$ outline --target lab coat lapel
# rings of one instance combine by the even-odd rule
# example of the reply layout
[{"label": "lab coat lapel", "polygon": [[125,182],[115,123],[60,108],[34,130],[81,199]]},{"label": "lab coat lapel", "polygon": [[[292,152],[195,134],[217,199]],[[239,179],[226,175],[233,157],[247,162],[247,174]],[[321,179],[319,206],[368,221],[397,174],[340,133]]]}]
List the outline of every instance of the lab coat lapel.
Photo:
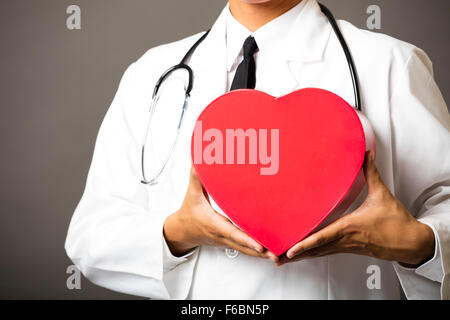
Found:
[{"label": "lab coat lapel", "polygon": [[280,50],[280,59],[285,63],[278,69],[283,80],[278,91],[279,95],[283,94],[287,94],[298,88],[303,83],[307,83],[306,75],[299,72],[299,65],[318,63],[324,61],[324,55],[331,33],[331,27],[326,17],[321,11],[320,7],[316,0],[303,0],[307,2],[305,6],[296,20],[292,29],[289,33],[286,39],[284,49]]},{"label": "lab coat lapel", "polygon": [[191,165],[191,139],[195,124],[200,114],[212,101],[226,92],[227,76],[226,61],[225,38],[226,11],[223,11],[211,29],[207,36],[197,48],[187,63],[193,69],[193,85],[188,105],[180,135],[181,139],[180,143],[176,151],[178,155],[175,159],[183,159],[186,161],[177,161],[176,170],[173,170],[175,177],[183,177],[180,179],[173,179],[178,182],[173,184],[173,191],[181,197],[185,194],[189,181],[189,172]]},{"label": "lab coat lapel", "polygon": [[226,11],[228,8],[227,6],[222,12],[205,39],[200,45],[192,57],[190,64],[194,72],[194,84],[191,96],[191,114],[196,119],[204,108],[215,99],[227,91],[226,43]]},{"label": "lab coat lapel", "polygon": [[[207,36],[194,52],[187,63],[192,69],[194,78],[192,90],[180,135],[180,142],[175,151],[177,155],[173,158],[177,160],[172,170],[171,193],[178,195],[181,200],[186,192],[189,182],[189,172],[191,165],[191,139],[195,124],[200,114],[212,101],[226,92],[227,76],[226,61],[225,38],[226,11],[223,11]],[[202,36],[198,34],[198,39]],[[179,161],[182,159],[186,161]]]},{"label": "lab coat lapel", "polygon": [[[279,61],[273,61],[277,65],[277,72],[281,81],[274,83],[270,93],[277,96],[287,94],[298,88],[301,83],[305,83],[305,75],[299,72],[298,64],[309,64],[322,62],[324,58],[324,53],[328,43],[332,29],[327,19],[322,12],[316,0],[303,0],[308,1],[296,20],[292,29],[286,38],[285,45],[279,49]],[[206,106],[214,99],[227,92],[227,84],[226,27],[227,5],[222,11],[207,37],[194,53],[189,63],[194,71],[194,86],[190,105],[192,114],[197,117]]]},{"label": "lab coat lapel", "polygon": [[[182,136],[184,141],[178,150],[180,155],[178,159],[184,158],[187,161],[179,161],[178,166],[180,169],[177,175],[179,177],[183,177],[184,180],[179,179],[177,184],[173,185],[175,192],[181,196],[185,194],[189,181],[189,171],[191,164],[190,154],[191,148],[191,139],[195,124],[201,112],[214,100],[223,94],[227,91],[226,40],[226,13],[227,7],[222,12],[205,39],[197,48],[188,63],[193,71],[194,77],[193,88],[191,92],[191,96],[186,114],[186,120],[183,125],[183,132]],[[221,208],[215,207],[216,211]]]}]

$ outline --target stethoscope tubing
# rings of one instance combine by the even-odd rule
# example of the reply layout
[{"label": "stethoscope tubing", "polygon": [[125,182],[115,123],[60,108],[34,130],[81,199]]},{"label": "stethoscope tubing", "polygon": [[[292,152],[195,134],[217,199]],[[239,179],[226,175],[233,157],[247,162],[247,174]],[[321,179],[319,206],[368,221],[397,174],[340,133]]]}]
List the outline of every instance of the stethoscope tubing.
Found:
[{"label": "stethoscope tubing", "polygon": [[[149,185],[156,184],[159,177],[161,175],[169,160],[177,143],[180,130],[190,96],[194,83],[194,73],[192,69],[188,64],[188,61],[198,47],[205,39],[208,35],[211,29],[209,29],[194,43],[186,53],[180,62],[180,63],[171,67],[161,75],[154,88],[151,106],[149,112],[150,112],[147,124],[147,128],[141,151],[141,162],[142,178],[141,183]],[[155,106],[157,102],[159,89],[166,78],[176,70],[181,70],[183,69],[188,72],[188,84],[185,88],[185,98],[180,118],[177,129],[177,133],[173,145],[171,146],[169,155],[154,178],[147,180],[145,173],[145,147],[148,136],[148,132]],[[361,112],[361,96],[358,76],[355,64],[351,52],[345,39],[338,25],[336,20],[331,12],[327,7],[320,3],[319,4],[321,10],[330,22],[331,26],[339,41],[344,52],[348,65],[352,80],[355,103],[355,108]]]}]

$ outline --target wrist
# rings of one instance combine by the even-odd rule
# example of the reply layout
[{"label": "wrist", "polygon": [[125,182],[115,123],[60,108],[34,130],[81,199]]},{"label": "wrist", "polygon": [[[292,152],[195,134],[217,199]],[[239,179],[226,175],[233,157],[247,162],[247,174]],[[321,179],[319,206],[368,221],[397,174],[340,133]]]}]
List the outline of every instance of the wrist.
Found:
[{"label": "wrist", "polygon": [[189,239],[188,235],[186,231],[186,225],[181,220],[181,216],[179,210],[166,218],[163,227],[163,233],[166,242],[171,252],[175,256],[183,256],[197,246],[191,243],[188,239]]},{"label": "wrist", "polygon": [[411,261],[406,261],[401,264],[407,267],[414,268],[418,267],[432,258],[433,258],[435,250],[435,238],[433,230],[427,225],[417,221],[414,232],[415,238],[414,236],[413,256],[409,260]]},{"label": "wrist", "polygon": [[418,251],[422,254],[418,256],[421,258],[421,263],[425,262],[429,260],[434,256],[435,250],[435,236],[433,230],[427,225],[418,221],[421,234],[422,243],[421,250]]}]

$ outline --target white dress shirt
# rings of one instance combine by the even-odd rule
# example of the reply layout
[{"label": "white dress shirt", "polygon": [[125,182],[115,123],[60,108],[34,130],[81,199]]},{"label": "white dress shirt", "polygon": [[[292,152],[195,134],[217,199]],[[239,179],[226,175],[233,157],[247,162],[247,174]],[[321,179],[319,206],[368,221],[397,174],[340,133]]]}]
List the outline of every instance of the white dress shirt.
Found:
[{"label": "white dress shirt", "polygon": [[[67,253],[85,276],[98,285],[126,293],[160,299],[400,299],[400,284],[409,299],[450,298],[450,163],[443,160],[450,158],[450,117],[445,103],[434,80],[431,62],[423,51],[414,46],[384,35],[361,30],[344,21],[339,21],[339,25],[351,49],[359,75],[363,102],[363,111],[373,126],[377,141],[377,167],[387,187],[417,219],[433,228],[436,241],[435,255],[430,261],[415,269],[404,268],[397,263],[357,255],[341,254],[287,264],[277,269],[271,261],[247,256],[225,248],[203,246],[180,258],[172,256],[163,237],[163,224],[167,216],[180,207],[189,183],[191,137],[195,122],[202,110],[213,100],[228,90],[242,55],[241,49],[245,38],[252,34],[233,18],[227,5],[204,41],[197,49],[188,63],[194,71],[195,81],[179,140],[166,175],[166,182],[153,186],[141,185],[140,154],[152,88],[162,73],[179,61],[198,38],[200,34],[150,50],[125,72],[118,91],[99,132],[85,191],[72,219],[66,242]],[[353,87],[343,51],[327,20],[321,12],[316,0],[304,0],[297,6],[253,33],[260,51],[256,53],[256,88],[274,96],[280,96],[305,87],[318,87],[334,92],[353,104]],[[348,210],[353,212],[364,200],[367,192],[366,187]],[[380,277],[372,286],[373,274]],[[212,201],[213,208],[222,213],[219,207]]]},{"label": "white dress shirt", "polygon": [[243,45],[245,40],[250,36],[254,37],[259,49],[254,55],[256,67],[256,84],[255,89],[265,91],[272,86],[267,76],[263,75],[273,74],[272,65],[273,67],[273,61],[277,59],[281,50],[285,47],[286,36],[292,28],[296,19],[300,14],[307,1],[301,1],[301,2],[280,16],[264,25],[253,33],[235,19],[230,10],[226,10],[226,35],[227,57],[228,83],[228,87],[230,87],[234,77],[237,68],[243,59]]}]

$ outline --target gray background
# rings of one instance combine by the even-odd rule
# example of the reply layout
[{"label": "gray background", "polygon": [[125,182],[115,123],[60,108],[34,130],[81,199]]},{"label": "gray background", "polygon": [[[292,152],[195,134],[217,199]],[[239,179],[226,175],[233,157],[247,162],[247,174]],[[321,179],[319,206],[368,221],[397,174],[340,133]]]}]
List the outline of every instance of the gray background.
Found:
[{"label": "gray background", "polygon": [[[67,290],[66,285],[66,268],[73,263],[65,255],[63,245],[70,218],[82,194],[98,128],[117,88],[118,83],[126,67],[153,46],[178,39],[208,28],[213,23],[225,4],[223,0],[198,0],[192,1],[170,0],[97,0],[93,1],[37,0],[0,0],[0,85],[1,101],[0,126],[1,130],[0,191],[0,298],[80,299],[133,298],[97,287],[82,279],[82,290]],[[436,79],[445,98],[449,101],[449,74],[450,0],[370,0],[324,0],[337,17],[347,20],[362,28],[366,27],[367,5],[378,4],[382,9],[382,32],[415,44],[425,50],[434,62]],[[69,31],[66,27],[66,7],[71,4],[80,5],[82,12],[82,30]]]}]

